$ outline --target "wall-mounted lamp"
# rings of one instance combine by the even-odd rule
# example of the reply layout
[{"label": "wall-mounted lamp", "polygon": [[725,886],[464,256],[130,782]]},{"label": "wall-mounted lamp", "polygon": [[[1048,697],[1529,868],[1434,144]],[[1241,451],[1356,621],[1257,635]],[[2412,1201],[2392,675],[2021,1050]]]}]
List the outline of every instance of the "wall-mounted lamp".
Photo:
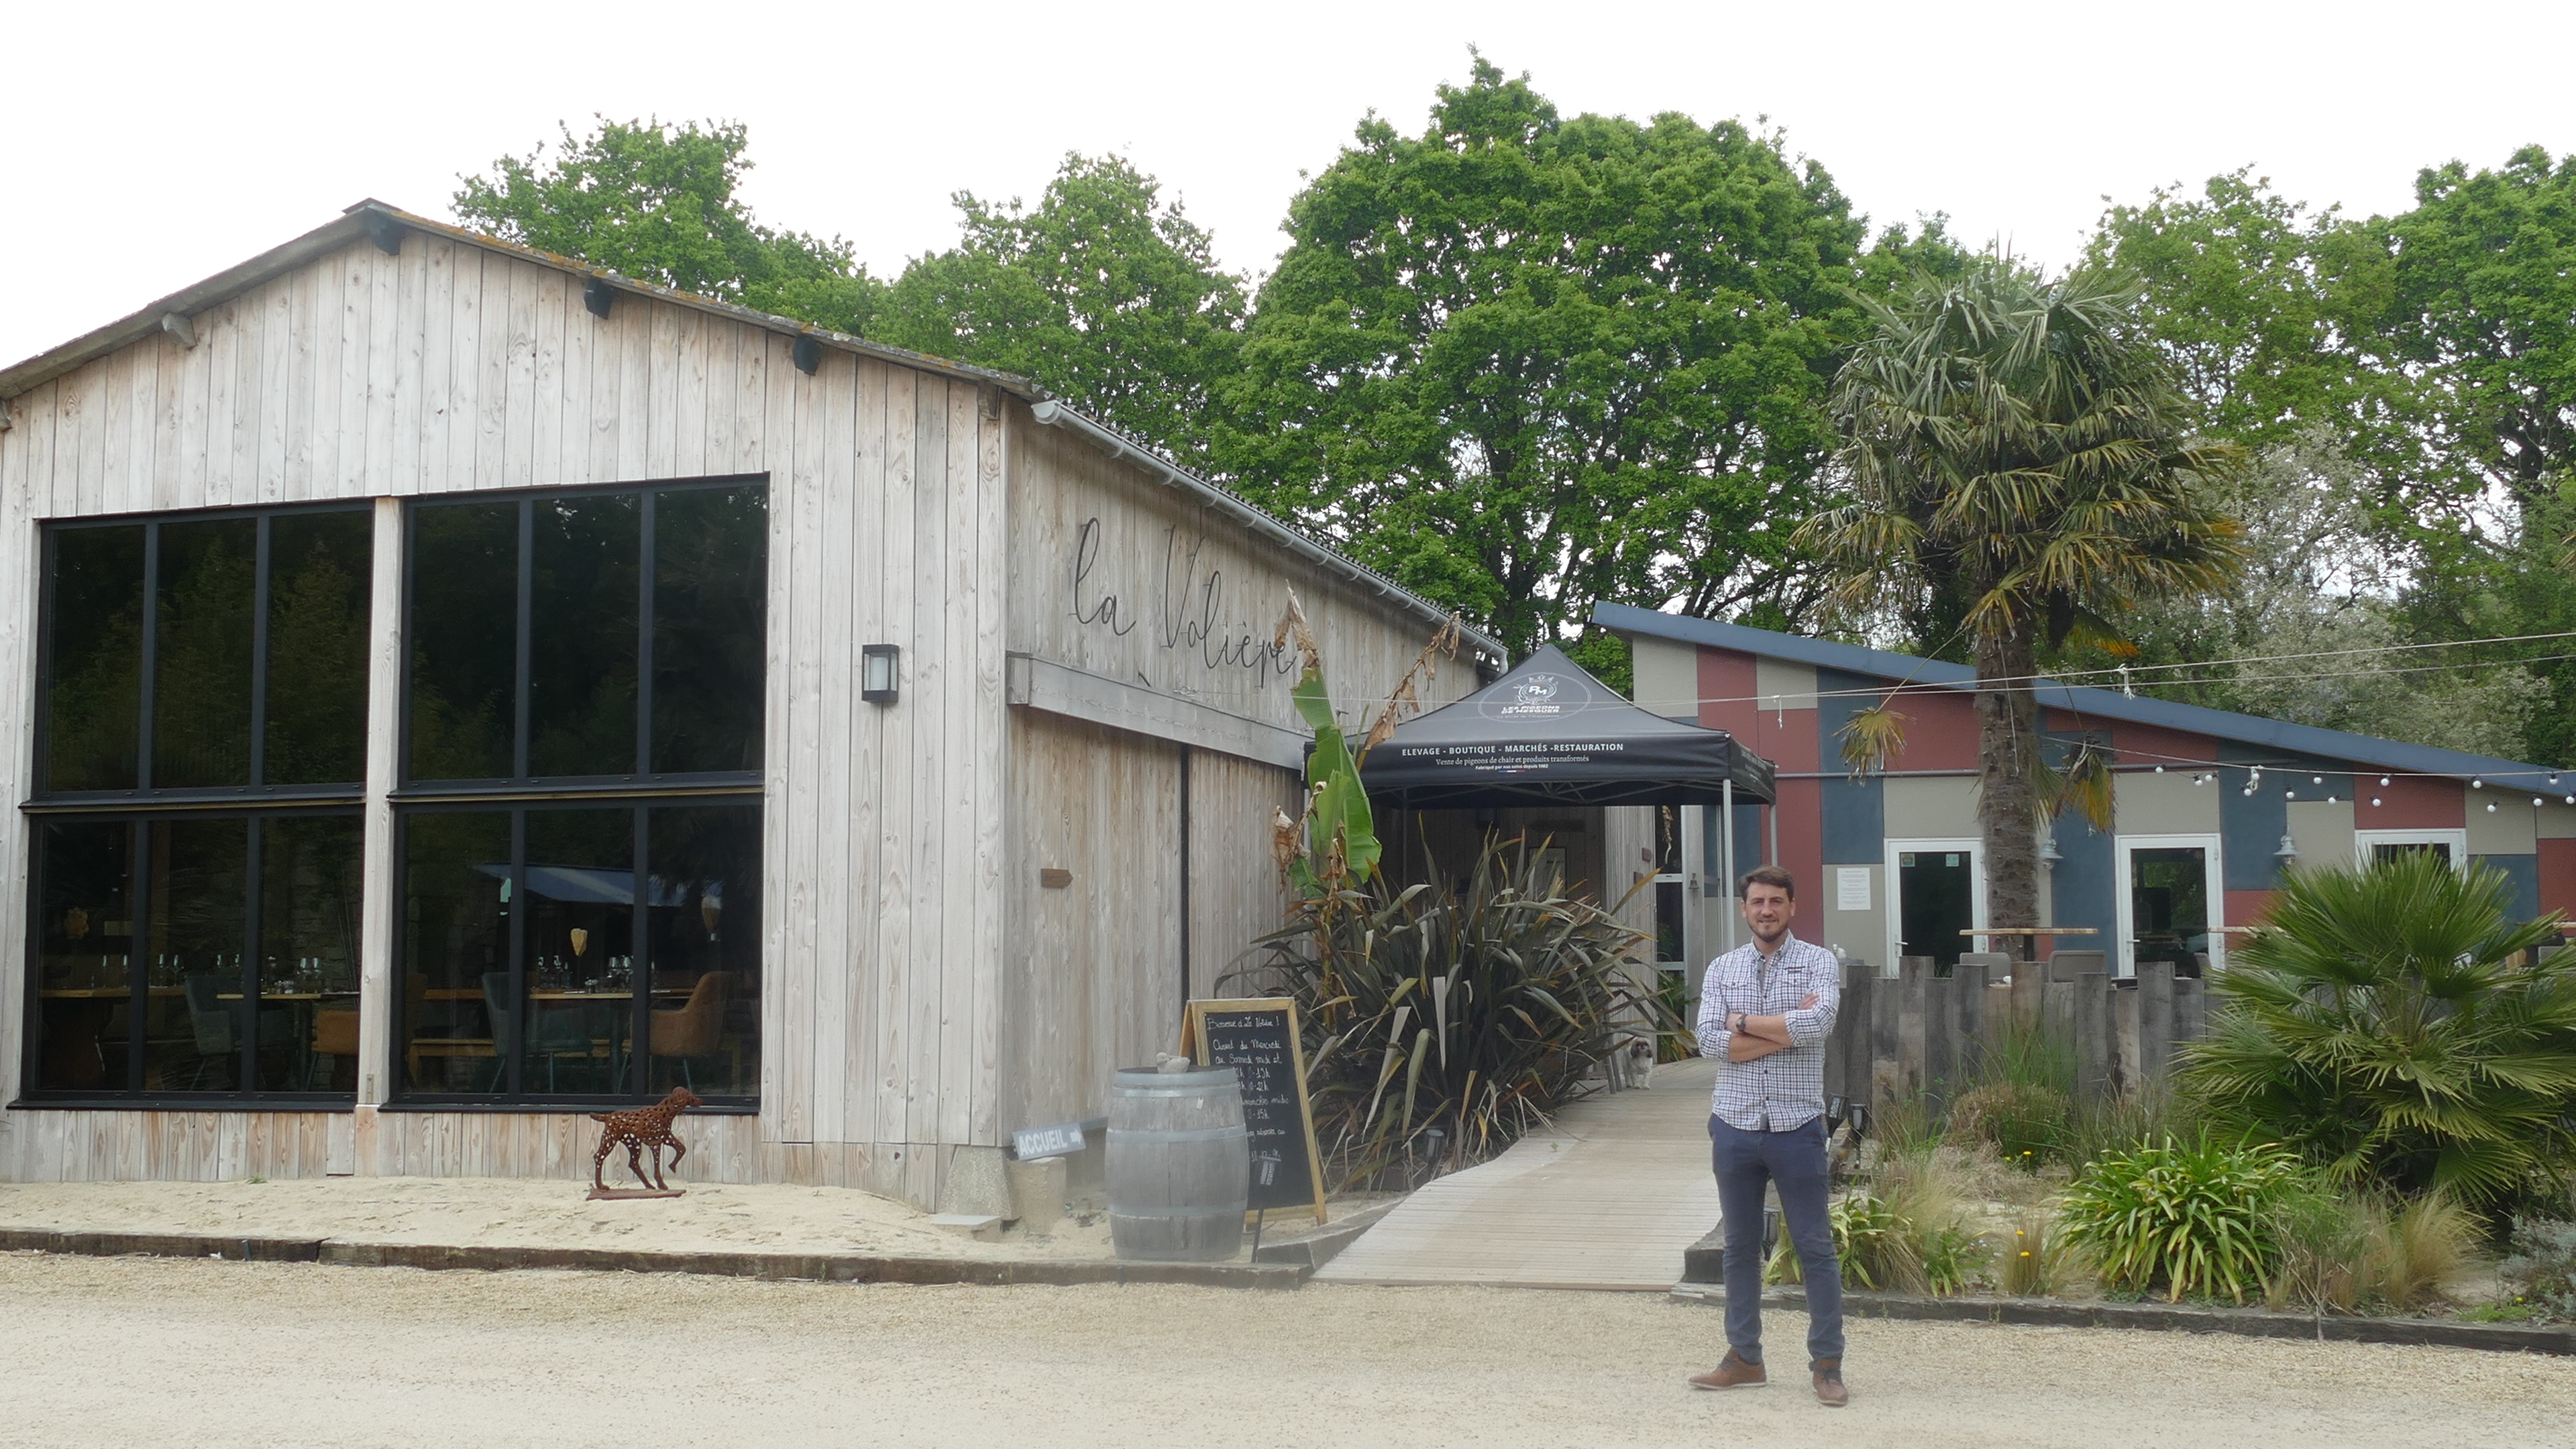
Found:
[{"label": "wall-mounted lamp", "polygon": [[2038,858],[2039,862],[2043,867],[2052,869],[2063,857],[2057,846],[2053,834],[2043,838]]},{"label": "wall-mounted lamp", "polygon": [[2274,854],[2277,861],[2285,868],[2294,863],[2299,858],[2299,852],[2292,836],[2286,832],[2281,838]]},{"label": "wall-mounted lamp", "polygon": [[818,340],[810,336],[798,336],[792,348],[791,359],[797,370],[809,376],[816,375],[822,358],[822,347]]},{"label": "wall-mounted lamp", "polygon": [[867,644],[862,647],[861,670],[861,699],[876,704],[892,704],[898,699],[900,647],[893,644]]}]

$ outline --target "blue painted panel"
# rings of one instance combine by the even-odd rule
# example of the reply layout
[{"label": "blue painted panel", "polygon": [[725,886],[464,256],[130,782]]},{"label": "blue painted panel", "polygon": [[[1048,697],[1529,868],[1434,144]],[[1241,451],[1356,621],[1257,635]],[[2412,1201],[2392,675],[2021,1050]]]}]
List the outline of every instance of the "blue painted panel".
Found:
[{"label": "blue painted panel", "polygon": [[2472,855],[2472,864],[2497,870],[2506,876],[2511,886],[2508,913],[2513,920],[2520,922],[2536,919],[2540,915],[2538,859],[2536,855],[2525,854]]},{"label": "blue painted panel", "polygon": [[1875,864],[1884,861],[1884,836],[1883,779],[1874,776],[1859,782],[1839,778],[1822,781],[1822,863]]},{"label": "blue painted panel", "polygon": [[2290,772],[2279,755],[2236,742],[2221,740],[2218,747],[2221,760],[2250,760],[2263,766],[2258,783],[2252,763],[2223,765],[2218,772],[2223,864],[2223,887],[2228,890],[2271,890],[2279,887],[2279,863],[2274,854],[2288,829],[2286,789]]},{"label": "blue painted panel", "polygon": [[[1737,878],[1762,862],[1768,834],[1763,808],[1754,802],[1738,800],[1735,806],[1735,836],[1734,873]],[[1714,804],[1703,810],[1704,897],[1732,897],[1735,893],[1733,881],[1725,878],[1721,845],[1723,812]]]},{"label": "blue painted panel", "polygon": [[[1839,777],[1823,781],[1821,831],[1822,861],[1826,864],[1876,864],[1884,859],[1883,779],[1875,775],[1857,783]],[[1840,765],[1841,731],[1852,715],[1871,706],[1888,683],[1884,679],[1821,667],[1817,672],[1818,759],[1828,771]]]},{"label": "blue painted panel", "polygon": [[2112,836],[2096,831],[2079,816],[2069,814],[2057,819],[2051,832],[2061,858],[2051,869],[2054,925],[2093,927],[2098,934],[2092,937],[2068,936],[2057,939],[2056,949],[2112,951],[2116,925],[2115,858]]}]

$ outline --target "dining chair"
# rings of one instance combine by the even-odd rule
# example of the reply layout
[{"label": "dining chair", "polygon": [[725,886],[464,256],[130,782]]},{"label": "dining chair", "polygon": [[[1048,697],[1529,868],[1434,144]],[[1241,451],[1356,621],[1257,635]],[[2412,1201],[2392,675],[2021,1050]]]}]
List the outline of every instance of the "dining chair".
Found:
[{"label": "dining chair", "polygon": [[653,1011],[650,1015],[650,1049],[652,1056],[679,1058],[684,1084],[694,1090],[690,1059],[713,1055],[719,1046],[731,974],[712,970],[698,977],[686,1002],[678,1009]]},{"label": "dining chair", "polygon": [[[553,1011],[540,1008],[534,1013],[523,1051],[546,1058],[547,1092],[557,1091],[557,1062],[564,1056],[579,1056],[588,1064],[595,1057],[595,1045],[587,1023],[588,1007]],[[506,1077],[507,1064],[504,1054],[515,1014],[510,999],[508,972],[485,973],[481,978],[486,1006],[493,1024],[494,1077],[484,1090],[495,1090]]]},{"label": "dining chair", "polygon": [[[210,1066],[216,1062],[231,1062],[238,1049],[235,1010],[219,998],[227,979],[210,972],[184,974],[183,989],[199,1063],[188,1090],[196,1089]],[[282,1008],[258,1011],[258,1044],[262,1047],[294,1045],[295,1038],[290,1011]]]},{"label": "dining chair", "polygon": [[313,1027],[304,1087],[312,1091],[317,1073],[325,1089],[336,1072],[336,1059],[343,1056],[354,1058],[358,1055],[359,1012],[354,1010],[317,1010],[313,1015]]}]

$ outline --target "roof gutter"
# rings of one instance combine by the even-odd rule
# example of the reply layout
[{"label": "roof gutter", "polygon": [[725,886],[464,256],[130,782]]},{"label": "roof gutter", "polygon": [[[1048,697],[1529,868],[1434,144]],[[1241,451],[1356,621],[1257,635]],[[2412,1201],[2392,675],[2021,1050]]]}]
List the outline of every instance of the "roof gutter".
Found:
[{"label": "roof gutter", "polygon": [[[1437,626],[1451,621],[1453,613],[1308,537],[1235,494],[1177,467],[1144,445],[1085,416],[1058,400],[1047,399],[1032,403],[1032,415],[1039,424],[1071,431],[1118,460],[1129,460],[1211,507],[1246,525],[1322,569],[1375,592]],[[1499,664],[1509,663],[1509,651],[1492,637],[1460,623],[1461,638]]]}]

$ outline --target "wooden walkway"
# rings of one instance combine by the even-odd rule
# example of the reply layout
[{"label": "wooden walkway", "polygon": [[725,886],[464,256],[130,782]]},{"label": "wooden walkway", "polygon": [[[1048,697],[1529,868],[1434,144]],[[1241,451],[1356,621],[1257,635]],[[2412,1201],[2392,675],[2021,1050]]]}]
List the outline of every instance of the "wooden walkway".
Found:
[{"label": "wooden walkway", "polygon": [[1314,1274],[1314,1281],[1365,1284],[1452,1284],[1664,1292],[1682,1277],[1684,1250],[1712,1229],[1720,1217],[1706,1129],[1715,1064],[1696,1059],[1656,1067],[1653,1088],[1590,1098],[1563,1111],[1554,1127],[1525,1138],[1493,1162],[1443,1177],[1418,1191]]}]

